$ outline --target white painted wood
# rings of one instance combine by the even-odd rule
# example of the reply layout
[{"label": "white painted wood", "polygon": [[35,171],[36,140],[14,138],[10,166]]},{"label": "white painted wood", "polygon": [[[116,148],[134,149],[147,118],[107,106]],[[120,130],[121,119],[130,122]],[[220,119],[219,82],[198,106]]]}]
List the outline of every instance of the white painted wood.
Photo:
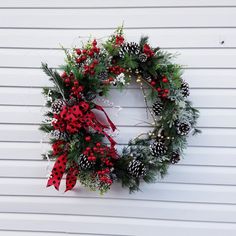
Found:
[{"label": "white painted wood", "polygon": [[[225,69],[220,70],[208,69],[186,69],[183,75],[183,79],[187,81],[190,85],[191,89],[200,88],[236,88],[236,76],[235,69],[229,69],[225,70]],[[45,75],[42,70],[38,69],[18,69],[10,68],[12,69],[4,68],[0,68],[0,76],[1,86],[26,87],[37,87],[52,86],[52,84]]]},{"label": "white painted wood", "polygon": [[[232,147],[236,147],[236,129],[232,129],[202,128],[202,133],[197,136],[192,137],[191,135],[189,138],[189,146],[209,146]],[[38,130],[38,125],[0,125],[0,141],[6,142],[12,141],[17,142],[21,141],[26,142],[40,142],[43,136],[42,132]],[[122,144],[127,144],[129,140],[137,136],[142,133],[147,132],[152,129],[148,127],[118,127],[120,134],[116,138],[117,143]],[[43,140],[47,141],[47,137]]]},{"label": "white painted wood", "polygon": [[[236,68],[234,62],[236,59],[236,49],[223,49],[219,50],[215,49],[180,49],[178,50],[172,49],[168,51],[174,54],[179,54],[177,58],[172,62],[177,62],[182,65],[186,67],[193,68]],[[50,67],[56,67],[64,63],[64,54],[62,50],[58,50],[26,49],[17,49],[19,50],[11,49],[0,49],[0,53],[2,56],[0,60],[1,67],[19,67],[30,68],[32,67],[37,68],[41,68],[41,62],[47,62]],[[24,57],[24,60],[21,58]]]},{"label": "white painted wood", "polygon": [[51,215],[44,215],[26,214],[28,215],[20,214],[12,214],[8,213],[0,216],[1,221],[0,226],[4,224],[5,229],[17,229],[24,230],[23,225],[28,224],[30,230],[40,230],[41,226],[51,232],[56,227],[60,233],[65,231],[74,233],[79,232],[83,233],[87,232],[92,233],[97,233],[117,235],[136,235],[140,236],[144,234],[148,231],[150,236],[154,236],[157,230],[163,234],[170,235],[174,233],[181,233],[182,230],[189,234],[193,231],[192,235],[196,236],[204,232],[218,236],[222,235],[223,232],[227,232],[228,236],[233,236],[236,228],[235,224],[230,223],[224,224],[193,222],[163,221],[146,219],[122,218],[117,219],[116,217],[105,217],[101,218],[96,216],[91,217],[85,216],[73,216]]},{"label": "white painted wood", "polygon": [[[156,180],[158,181],[170,183],[177,183],[200,184],[213,184],[232,185],[236,185],[236,175],[234,167],[221,167],[215,168],[217,167],[189,166],[183,166],[175,165],[170,168],[167,177],[161,180]],[[4,160],[0,162],[0,177],[28,178],[32,177],[33,178],[43,178],[45,179],[48,173],[47,170],[47,165],[48,165],[47,161],[42,162],[28,161],[8,161]],[[51,161],[50,168],[52,168],[54,163]],[[188,177],[186,180],[186,175]]]},{"label": "white painted wood", "polygon": [[78,183],[73,191],[64,193],[65,187],[65,182],[62,181],[60,190],[59,192],[52,188],[45,188],[45,179],[14,178],[0,178],[0,183],[2,194],[5,196],[9,195],[20,196],[50,196],[68,198],[68,202],[71,197],[79,199],[84,198],[100,198],[105,199],[109,198],[115,199],[132,200],[134,199],[139,200],[173,202],[203,203],[236,204],[236,192],[235,187],[229,185],[197,184],[167,183],[143,184],[139,187],[143,190],[133,194],[128,194],[128,190],[122,189],[120,185],[115,183],[112,187],[111,191],[102,196],[97,193],[89,191],[82,187]]},{"label": "white painted wood", "polygon": [[[42,107],[12,106],[0,106],[0,123],[5,124],[41,124],[44,118],[43,114],[44,114],[47,109],[43,109]],[[106,112],[108,112],[112,121],[117,125],[122,126],[133,126],[131,125],[140,126],[150,126],[152,122],[152,119],[150,115],[147,118],[147,112],[146,108],[122,108],[121,110],[118,108],[106,108]],[[199,109],[201,115],[198,124],[199,127],[212,127],[214,128],[219,127],[236,128],[236,109],[230,109],[226,110],[218,109]],[[101,112],[94,112],[101,117],[103,122],[105,121],[105,117],[101,115]],[[27,116],[24,115],[27,113]]]},{"label": "white painted wood", "polygon": [[[190,47],[199,48],[230,48],[236,46],[235,38],[236,36],[236,28],[229,29],[215,28],[206,29],[202,28],[187,29],[185,28],[176,29],[162,28],[143,29],[139,32],[135,29],[125,29],[125,38],[130,41],[139,41],[141,35],[149,35],[149,42],[153,45],[157,45],[163,48],[186,48]],[[108,36],[115,31],[112,29],[95,29],[91,30],[85,29],[75,29],[77,30],[69,29],[48,30],[42,29],[17,29],[13,30],[4,28],[0,30],[1,35],[0,42],[1,47],[6,47],[11,48],[11,47],[34,48],[46,48],[50,49],[61,48],[60,44],[65,47],[69,47],[81,45],[81,40],[87,40],[89,37],[104,38],[104,36]]]},{"label": "white painted wood", "polygon": [[206,1],[202,0],[180,0],[182,1],[176,0],[147,0],[144,2],[140,0],[131,0],[128,2],[124,0],[116,1],[112,0],[104,0],[101,2],[97,0],[89,0],[85,2],[79,2],[75,0],[67,0],[66,2],[62,0],[50,0],[52,1],[43,0],[35,2],[28,0],[19,0],[17,1],[13,0],[9,0],[6,2],[1,2],[0,7],[15,8],[19,7],[22,8],[28,7],[35,8],[46,7],[44,8],[50,7],[55,8],[60,7],[64,8],[73,7],[79,7],[77,8],[87,7],[124,7],[177,7],[181,6],[188,7],[203,6],[201,7],[208,6],[234,6],[236,5],[234,0],[226,0],[223,2],[219,0],[210,0]]},{"label": "white painted wood", "polygon": [[[69,0],[32,1],[26,0],[9,0],[0,2],[0,235],[13,236],[69,235],[121,235],[154,236],[158,235],[227,236],[235,236],[236,203],[235,176],[236,170],[236,84],[235,61],[236,33],[235,29],[236,5],[235,0],[181,0],[139,0],[121,1],[107,0],[102,1],[94,0],[83,1]],[[105,37],[124,21],[127,40],[137,41],[141,34],[149,35],[151,44],[157,45],[171,52],[181,53],[175,60],[186,68],[183,78],[190,84],[192,103],[200,109],[201,116],[197,125],[203,130],[201,135],[189,139],[189,145],[184,157],[178,164],[171,167],[165,179],[158,179],[156,184],[141,184],[142,191],[131,195],[118,184],[114,184],[110,192],[103,196],[89,191],[77,184],[75,190],[64,194],[65,183],[63,179],[59,193],[52,188],[45,188],[48,162],[42,160],[41,154],[50,148],[46,138],[38,130],[38,125],[41,121],[44,101],[40,87],[52,85],[40,69],[41,61],[45,61],[51,66],[56,67],[63,62],[63,53],[59,49],[61,44],[66,47],[77,45],[88,36]],[[121,93],[113,89],[108,100],[123,108],[118,114],[116,109],[105,108],[120,130],[120,134],[116,139],[120,145],[116,147],[120,151],[129,139],[142,132],[149,129],[148,125],[140,122],[146,121],[145,105],[139,88],[133,83],[128,90]]]},{"label": "white painted wood", "polygon": [[[221,89],[213,89],[209,90],[203,89],[198,89],[194,90],[191,90],[190,98],[193,102],[196,107],[205,108],[236,108],[236,94],[234,89],[227,89],[223,94]],[[44,96],[42,94],[42,88],[12,88],[0,87],[0,105],[15,105],[28,106],[26,105],[42,106],[45,102]],[[126,89],[125,91],[121,92],[115,89],[113,89],[110,93],[108,100],[114,104],[114,106],[131,107],[146,107],[143,97],[142,93],[140,89]],[[100,100],[96,103],[102,103]],[[221,96],[218,96],[220,92]],[[126,102],[129,101],[129,103]]]},{"label": "white painted wood", "polygon": [[[153,27],[224,27],[235,27],[236,9],[232,7],[228,8],[153,8],[139,9],[125,8],[121,10],[116,8],[108,9],[97,9],[93,8],[87,9],[27,9],[0,9],[0,27],[43,28],[109,28],[120,25],[124,22],[126,27],[132,28],[136,27],[140,28]],[[165,20],[152,20],[156,18]]]},{"label": "white painted wood", "polygon": [[[12,213],[34,213],[71,214],[72,211],[74,215],[85,215],[89,216],[93,215],[102,216],[112,216],[121,217],[125,214],[130,217],[144,218],[149,219],[182,220],[195,220],[200,221],[204,220],[209,222],[223,222],[227,219],[228,221],[232,220],[235,222],[236,207],[233,205],[212,204],[212,205],[203,204],[167,202],[151,201],[138,200],[126,201],[119,199],[103,199],[85,198],[77,199],[72,197],[68,203],[67,198],[57,198],[43,197],[45,198],[36,197],[32,198],[27,196],[23,197],[15,196],[7,197],[2,195],[0,205],[1,209],[5,212]],[[40,208],[36,207],[40,204]]]}]

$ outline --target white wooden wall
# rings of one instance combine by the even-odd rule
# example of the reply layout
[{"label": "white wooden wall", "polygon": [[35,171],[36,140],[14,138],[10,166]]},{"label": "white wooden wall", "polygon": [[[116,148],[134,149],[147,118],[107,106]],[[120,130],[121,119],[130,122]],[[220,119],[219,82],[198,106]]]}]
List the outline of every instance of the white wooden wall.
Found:
[{"label": "white wooden wall", "polygon": [[[211,236],[236,236],[236,95],[236,2],[232,0],[120,0],[89,0],[85,1],[67,0],[39,0],[35,1],[25,0],[0,0],[0,215],[0,236],[48,236],[73,234],[80,235],[136,235],[141,236],[172,235]],[[54,67],[63,62],[63,55],[59,44],[69,47],[80,42],[79,36],[87,36],[91,34],[100,37],[108,35],[124,21],[128,40],[138,40],[141,34],[149,34],[151,43],[173,52],[179,51],[180,55],[176,62],[186,65],[185,78],[191,86],[191,98],[202,113],[198,126],[204,131],[198,137],[190,139],[185,159],[177,165],[170,168],[169,174],[165,179],[154,184],[142,186],[143,191],[132,195],[115,185],[112,190],[104,196],[89,192],[80,187],[70,193],[57,192],[52,188],[46,189],[47,161],[42,161],[40,155],[48,145],[40,145],[41,133],[37,130],[42,118],[41,114],[43,101],[41,94],[41,86],[50,85],[39,67],[42,60]],[[142,126],[136,127],[132,125],[146,118],[140,90],[133,88],[122,94],[113,90],[112,102],[124,108],[118,116],[110,114],[119,127],[122,134],[117,138],[120,144],[125,144],[129,138],[147,128]]]}]

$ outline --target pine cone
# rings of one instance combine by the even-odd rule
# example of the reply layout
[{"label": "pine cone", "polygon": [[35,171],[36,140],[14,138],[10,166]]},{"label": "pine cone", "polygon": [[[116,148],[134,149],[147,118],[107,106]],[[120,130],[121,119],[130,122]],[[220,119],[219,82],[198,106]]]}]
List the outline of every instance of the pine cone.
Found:
[{"label": "pine cone", "polygon": [[157,100],[153,105],[153,107],[152,108],[155,115],[158,116],[160,115],[162,110],[163,110],[163,103],[159,100]]},{"label": "pine cone", "polygon": [[66,103],[68,106],[72,106],[76,104],[77,101],[75,97],[73,97],[71,98],[66,101]]},{"label": "pine cone", "polygon": [[139,53],[139,60],[142,62],[146,62],[147,60],[147,55],[145,53],[141,53],[140,55]]},{"label": "pine cone", "polygon": [[173,152],[170,160],[171,163],[174,164],[178,163],[180,161],[180,157],[179,153],[175,152]]},{"label": "pine cone", "polygon": [[87,94],[85,95],[85,99],[88,101],[89,101],[93,100],[96,96],[96,93],[95,93],[91,91],[87,92]]},{"label": "pine cone", "polygon": [[119,56],[122,58],[124,57],[126,53],[130,54],[137,55],[140,53],[140,47],[137,43],[133,42],[129,43],[126,43],[122,45],[119,52]]},{"label": "pine cone", "polygon": [[164,140],[160,139],[157,139],[150,147],[151,154],[156,157],[159,157],[165,155],[167,151],[167,146],[165,144]]},{"label": "pine cone", "polygon": [[190,95],[189,86],[187,82],[183,81],[182,80],[181,87],[181,92],[184,97],[188,97]]},{"label": "pine cone", "polygon": [[54,138],[58,140],[61,139],[66,139],[67,137],[66,133],[62,132],[58,130],[53,130],[55,131],[51,131],[53,132],[51,133]]},{"label": "pine cone", "polygon": [[59,99],[55,100],[52,104],[51,109],[52,107],[52,112],[56,114],[59,114],[62,109],[62,108],[65,104],[63,100]]},{"label": "pine cone", "polygon": [[142,162],[137,160],[133,160],[131,161],[130,161],[127,169],[130,174],[131,175],[135,177],[142,177],[146,175],[146,168]]},{"label": "pine cone", "polygon": [[98,78],[101,80],[106,80],[108,77],[108,73],[105,69],[104,71],[102,71],[98,74]]},{"label": "pine cone", "polygon": [[79,164],[80,169],[85,170],[91,169],[95,163],[88,160],[87,156],[83,154],[82,153],[79,157],[78,166]]},{"label": "pine cone", "polygon": [[175,126],[176,126],[177,135],[178,134],[182,136],[187,135],[189,132],[191,128],[191,125],[187,122],[184,121],[184,122],[177,121]]}]

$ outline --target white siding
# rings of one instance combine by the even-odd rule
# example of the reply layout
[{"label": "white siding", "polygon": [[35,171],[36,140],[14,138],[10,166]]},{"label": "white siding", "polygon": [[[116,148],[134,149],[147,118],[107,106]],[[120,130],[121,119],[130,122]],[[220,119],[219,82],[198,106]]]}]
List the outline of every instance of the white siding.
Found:
[{"label": "white siding", "polygon": [[[209,236],[236,235],[236,79],[236,2],[232,0],[131,0],[127,1],[97,0],[78,1],[74,0],[40,0],[36,1],[24,0],[0,0],[0,236],[28,236],[55,235],[64,236],[69,234],[84,235],[136,235],[140,236],[173,235]],[[43,134],[38,131],[38,126],[42,119],[42,106],[44,102],[41,92],[42,86],[51,85],[40,69],[41,61],[48,62],[50,66],[56,67],[63,62],[63,55],[59,44],[69,47],[79,43],[84,37],[91,34],[97,37],[102,37],[110,34],[116,26],[120,25],[124,20],[127,38],[135,41],[143,34],[149,35],[151,43],[166,49],[171,52],[180,52],[177,62],[183,64],[186,68],[184,77],[189,82],[191,89],[191,98],[202,114],[198,124],[204,133],[195,138],[190,138],[185,158],[178,164],[170,168],[168,177],[153,184],[141,186],[143,191],[131,195],[116,184],[109,193],[103,197],[79,187],[69,193],[57,192],[52,188],[46,188],[47,162],[42,160],[40,154],[48,148],[47,140],[40,144]],[[145,119],[145,110],[142,96],[138,88],[134,86],[121,94],[113,89],[110,100],[123,107],[118,116],[108,107],[111,117],[119,127],[121,132],[118,139],[120,149],[128,139],[148,128],[141,124],[136,127],[134,125]]]}]

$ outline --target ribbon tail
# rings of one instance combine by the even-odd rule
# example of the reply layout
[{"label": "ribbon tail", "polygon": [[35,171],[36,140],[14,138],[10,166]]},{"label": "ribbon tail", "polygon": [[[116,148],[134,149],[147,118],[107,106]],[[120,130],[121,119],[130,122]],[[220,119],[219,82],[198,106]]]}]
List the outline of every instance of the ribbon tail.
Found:
[{"label": "ribbon tail", "polygon": [[95,105],[95,109],[102,111],[105,115],[108,122],[113,132],[117,129],[116,127],[107,114],[103,108],[103,107],[96,104]]},{"label": "ribbon tail", "polygon": [[71,167],[68,172],[66,178],[66,188],[65,192],[69,191],[69,190],[73,189],[76,184],[77,180],[78,172],[79,174],[78,167],[79,166],[73,166],[75,167]]},{"label": "ribbon tail", "polygon": [[67,154],[63,153],[65,154],[60,155],[57,159],[52,170],[51,175],[48,180],[47,185],[47,187],[54,185],[55,189],[59,190],[60,183],[66,168],[67,156]]},{"label": "ribbon tail", "polygon": [[[111,147],[114,147],[116,144],[116,142],[103,130],[100,126],[95,124],[91,121],[89,124],[93,129],[105,135],[111,144]],[[93,121],[96,122],[96,120]]]}]

